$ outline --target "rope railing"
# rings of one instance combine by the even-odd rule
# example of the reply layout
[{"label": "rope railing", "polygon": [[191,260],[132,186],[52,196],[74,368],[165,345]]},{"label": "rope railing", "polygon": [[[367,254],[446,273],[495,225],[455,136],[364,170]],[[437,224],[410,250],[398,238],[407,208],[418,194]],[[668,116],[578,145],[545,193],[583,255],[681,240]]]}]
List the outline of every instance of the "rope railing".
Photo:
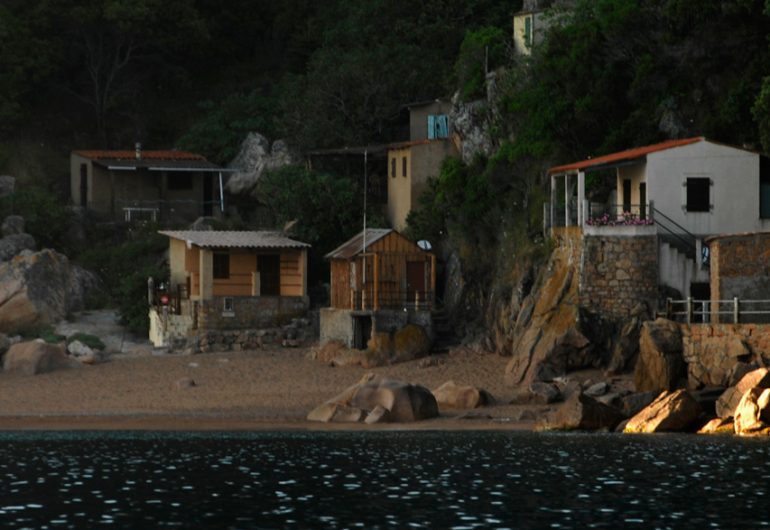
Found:
[{"label": "rope railing", "polygon": [[675,300],[668,298],[666,306],[666,318],[673,320],[685,322],[689,324],[696,323],[747,323],[766,322],[770,321],[770,300],[760,300],[741,299],[737,297],[724,300],[696,300],[691,297],[683,300]]}]

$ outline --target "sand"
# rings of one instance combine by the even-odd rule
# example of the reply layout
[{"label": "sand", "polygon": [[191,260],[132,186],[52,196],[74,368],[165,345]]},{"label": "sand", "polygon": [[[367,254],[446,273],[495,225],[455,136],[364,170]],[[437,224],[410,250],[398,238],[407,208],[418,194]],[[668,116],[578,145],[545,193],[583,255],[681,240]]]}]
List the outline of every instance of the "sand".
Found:
[{"label": "sand", "polygon": [[[496,398],[497,404],[472,411],[442,410],[440,418],[408,425],[398,424],[398,428],[441,429],[462,429],[532,428],[532,424],[517,421],[523,407],[508,405],[514,390],[504,384],[503,375],[507,359],[491,354],[480,354],[461,349],[441,357],[443,364],[422,368],[419,360],[370,370],[357,367],[334,367],[309,359],[305,348],[287,349],[275,347],[252,351],[189,355],[114,355],[105,363],[32,376],[0,373],[0,429],[112,429],[245,430],[371,428],[357,425],[329,425],[309,422],[304,419],[311,409],[355,383],[368,371],[405,380],[434,389],[448,380],[485,388]],[[177,388],[176,381],[191,377],[197,385],[191,388]],[[395,428],[391,425],[373,428]]]}]

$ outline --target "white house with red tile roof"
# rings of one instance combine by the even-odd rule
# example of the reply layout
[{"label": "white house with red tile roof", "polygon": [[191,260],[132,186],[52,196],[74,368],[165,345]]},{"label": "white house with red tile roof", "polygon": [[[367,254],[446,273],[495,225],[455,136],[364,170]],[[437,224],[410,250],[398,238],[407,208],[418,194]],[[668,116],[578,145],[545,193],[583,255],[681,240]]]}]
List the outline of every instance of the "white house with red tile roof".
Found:
[{"label": "white house with red tile roof", "polygon": [[71,197],[74,204],[111,219],[131,221],[138,219],[148,219],[166,223],[194,221],[199,216],[220,215],[224,208],[223,185],[224,176],[230,172],[206,160],[202,155],[176,150],[143,150],[139,146],[134,150],[75,150],[70,155]]},{"label": "white house with red tile roof", "polygon": [[[551,181],[551,200],[545,213],[546,223],[551,227],[576,226],[588,231],[605,230],[626,230],[622,226],[651,226],[660,238],[661,283],[677,289],[686,297],[691,291],[691,284],[708,282],[708,271],[702,268],[707,262],[708,250],[702,243],[703,238],[718,234],[752,232],[770,229],[770,160],[754,151],[710,141],[702,137],[666,141],[554,167],[549,170]],[[614,189],[605,202],[587,201],[586,174],[596,173],[604,181],[614,178]],[[692,258],[699,257],[689,272],[680,268],[681,260],[674,255],[676,250]]]}]

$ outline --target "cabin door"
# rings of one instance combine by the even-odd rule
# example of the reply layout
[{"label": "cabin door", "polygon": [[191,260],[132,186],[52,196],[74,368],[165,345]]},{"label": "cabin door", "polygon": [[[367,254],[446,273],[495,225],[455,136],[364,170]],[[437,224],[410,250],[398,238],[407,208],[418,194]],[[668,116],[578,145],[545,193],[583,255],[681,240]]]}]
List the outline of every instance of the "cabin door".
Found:
[{"label": "cabin door", "polygon": [[257,262],[260,279],[260,294],[263,296],[280,296],[280,255],[259,255]]},{"label": "cabin door", "polygon": [[421,301],[425,300],[426,295],[425,291],[426,291],[425,271],[426,269],[424,261],[409,261],[407,264],[407,302],[413,302],[418,294]]}]

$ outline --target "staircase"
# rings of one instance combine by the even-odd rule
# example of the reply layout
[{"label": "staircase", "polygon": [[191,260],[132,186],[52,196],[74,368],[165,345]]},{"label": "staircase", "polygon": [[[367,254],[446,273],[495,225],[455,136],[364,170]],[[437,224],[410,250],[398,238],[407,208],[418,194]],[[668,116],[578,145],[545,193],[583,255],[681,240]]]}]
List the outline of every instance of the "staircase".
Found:
[{"label": "staircase", "polygon": [[659,284],[664,285],[676,290],[685,297],[690,295],[690,288],[692,283],[708,283],[710,279],[708,266],[701,266],[698,261],[700,257],[699,253],[700,245],[696,236],[658,210],[654,208],[654,218],[659,234]]},{"label": "staircase", "polygon": [[431,354],[436,354],[447,353],[453,348],[461,344],[455,333],[454,329],[444,308],[440,309],[435,309],[432,313],[432,317],[434,336],[433,344],[431,350]]}]

